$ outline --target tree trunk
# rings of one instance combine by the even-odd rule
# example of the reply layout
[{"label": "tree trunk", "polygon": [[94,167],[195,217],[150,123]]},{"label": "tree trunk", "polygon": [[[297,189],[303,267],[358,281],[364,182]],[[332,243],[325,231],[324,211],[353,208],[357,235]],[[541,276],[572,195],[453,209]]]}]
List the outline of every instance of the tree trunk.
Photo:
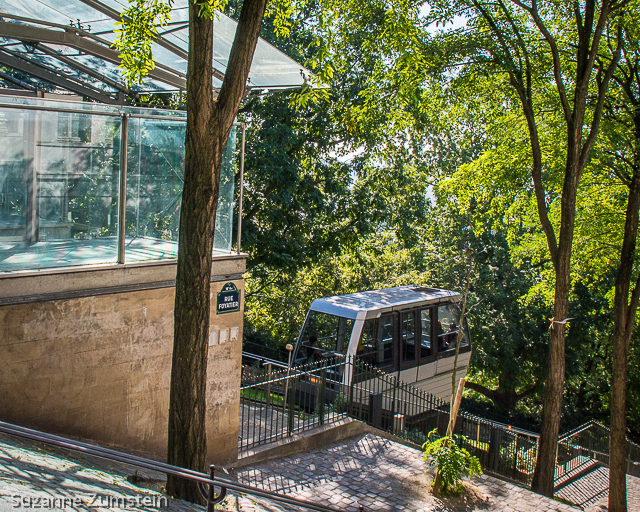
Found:
[{"label": "tree trunk", "polygon": [[640,172],[636,169],[630,184],[623,241],[618,272],[615,285],[613,349],[613,372],[611,390],[610,468],[609,512],[627,512],[626,473],[627,444],[626,437],[626,408],[628,357],[631,337],[635,324],[635,316],[638,303],[638,284],[629,299],[629,294],[633,273],[633,266],[640,208]]},{"label": "tree trunk", "polygon": [[[565,324],[552,323],[550,331],[550,339],[542,414],[542,422],[538,455],[532,486],[532,490],[548,496],[553,496],[556,448],[561,418],[565,369]],[[575,190],[565,186],[562,198],[562,220],[557,255],[557,265],[554,304],[554,319],[561,321],[567,317],[570,280],[571,245],[573,237],[575,214]],[[565,185],[569,180],[565,176]]]},{"label": "tree trunk", "polygon": [[[212,77],[213,41],[213,21],[199,15],[199,5],[189,2],[189,22],[190,32],[187,83],[187,125],[185,143],[185,171],[181,210],[174,318],[174,340],[171,375],[168,435],[168,460],[169,464],[204,472],[207,458],[205,419],[206,371],[207,365],[210,305],[210,284],[213,239],[223,152],[243,95],[267,0],[245,0],[242,9],[225,76],[217,103],[213,97]],[[188,480],[169,476],[167,483],[167,494],[194,502],[202,501],[196,484]]]},{"label": "tree trunk", "polygon": [[[561,217],[557,251],[554,263],[555,268],[554,321],[551,325],[550,344],[548,355],[539,449],[531,490],[553,498],[557,443],[562,412],[563,390],[565,371],[565,335],[571,279],[571,254],[575,223],[577,190],[592,147],[597,136],[608,86],[620,56],[620,47],[598,81],[598,94],[589,131],[584,139],[585,114],[588,101],[589,86],[600,39],[607,22],[611,8],[610,1],[603,0],[596,25],[596,1],[588,0],[584,4],[584,14],[576,17],[578,36],[576,52],[576,73],[572,106],[568,101],[561,71],[561,59],[553,37],[547,32],[541,19],[537,18],[536,23],[552,49],[557,87],[567,122],[567,154],[561,202]],[[580,9],[580,4],[575,3],[576,9]]]}]

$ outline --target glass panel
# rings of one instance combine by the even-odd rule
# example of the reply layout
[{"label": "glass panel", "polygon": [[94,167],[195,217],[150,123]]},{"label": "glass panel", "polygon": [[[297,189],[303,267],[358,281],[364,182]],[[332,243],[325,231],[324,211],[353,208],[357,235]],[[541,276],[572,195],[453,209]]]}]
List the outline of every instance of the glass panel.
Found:
[{"label": "glass panel", "polygon": [[0,271],[96,264],[116,262],[117,256],[117,205],[119,170],[120,118],[73,113],[5,110],[2,114],[5,130],[0,133],[2,203],[0,227]]},{"label": "glass panel", "polygon": [[[117,258],[118,200],[120,168],[121,117],[78,113],[56,112],[53,102],[39,101],[52,109],[47,111],[0,108],[0,272],[95,264],[115,263]],[[173,121],[131,118],[129,129],[126,232],[126,263],[177,258],[179,215],[183,182],[185,121],[183,115]],[[234,127],[224,154],[214,244],[216,254],[230,254],[232,241],[234,184],[236,168],[236,131]],[[77,103],[78,109],[91,104]],[[20,99],[6,98],[11,104]]]},{"label": "glass panel", "polygon": [[296,361],[298,364],[307,363],[311,363],[322,359],[339,355],[345,355],[347,351],[351,334],[354,324],[353,320],[313,311],[310,311],[301,337],[300,347],[296,356]]},{"label": "glass panel", "polygon": [[[439,351],[444,351],[455,350],[456,343],[459,330],[460,320],[460,311],[458,307],[452,304],[438,307],[438,325],[437,323],[439,346]],[[462,338],[460,345],[461,348],[469,344],[468,338],[468,334],[463,327]]]},{"label": "glass panel", "polygon": [[[171,259],[177,258],[179,221],[184,175],[184,144],[186,125],[183,121],[134,118],[130,120],[129,133],[127,185],[126,250],[125,262]],[[220,191],[214,236],[214,255],[230,254],[232,243],[233,201],[236,160],[236,130],[234,126],[224,152],[221,173]]]},{"label": "glass panel", "polygon": [[363,361],[379,368],[386,368],[394,366],[394,356],[393,352],[394,342],[394,315],[388,315],[377,319],[369,319],[364,322],[362,334],[356,355]]},{"label": "glass panel", "polygon": [[402,361],[404,366],[411,365],[415,365],[416,361],[415,338],[415,311],[401,313],[401,323],[402,327],[401,340],[401,347]]},{"label": "glass panel", "polygon": [[236,136],[237,130],[235,125],[231,131],[223,156],[220,179],[219,198],[216,217],[214,244],[214,253],[221,251],[225,254],[231,251],[232,245],[233,211],[234,185],[237,164],[236,151]]},{"label": "glass panel", "polygon": [[23,112],[12,110],[0,111],[0,247],[3,252],[9,249],[11,242],[25,241],[26,233],[27,183],[27,173],[33,165],[32,147],[28,140],[29,136],[24,130],[29,128],[29,120]]},{"label": "glass panel", "polygon": [[432,354],[431,345],[431,309],[425,309],[420,312],[421,328],[421,339],[420,358],[424,358],[428,357]]},{"label": "glass panel", "polygon": [[135,118],[130,121],[129,132],[127,183],[127,198],[125,263],[148,260],[177,259],[179,218],[184,172],[184,143],[186,126],[185,122]]}]

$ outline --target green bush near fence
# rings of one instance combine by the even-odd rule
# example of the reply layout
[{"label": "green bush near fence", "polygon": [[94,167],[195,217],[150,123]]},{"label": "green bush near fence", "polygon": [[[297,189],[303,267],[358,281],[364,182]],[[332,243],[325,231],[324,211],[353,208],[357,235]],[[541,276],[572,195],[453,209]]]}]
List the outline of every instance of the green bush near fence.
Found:
[{"label": "green bush near fence", "polygon": [[473,456],[465,449],[459,446],[459,441],[465,441],[464,436],[446,436],[438,438],[437,429],[430,431],[428,438],[429,440],[422,445],[425,452],[425,459],[431,468],[435,467],[440,476],[440,489],[432,489],[443,495],[453,495],[460,494],[464,489],[461,477],[466,476],[482,475],[482,469],[478,458]]}]

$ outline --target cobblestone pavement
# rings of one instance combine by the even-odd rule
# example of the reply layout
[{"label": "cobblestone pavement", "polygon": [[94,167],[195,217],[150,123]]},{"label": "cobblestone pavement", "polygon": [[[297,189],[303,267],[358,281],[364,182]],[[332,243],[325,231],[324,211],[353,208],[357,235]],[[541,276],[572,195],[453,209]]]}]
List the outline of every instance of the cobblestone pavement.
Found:
[{"label": "cobblestone pavement", "polygon": [[[133,468],[120,464],[23,440],[10,436],[0,435],[0,512],[28,509],[105,511],[122,510],[134,511],[167,510],[179,512],[200,512],[205,509],[186,502],[172,499],[156,491],[130,483],[126,478],[136,472]],[[161,487],[164,483],[162,474],[142,470],[137,475],[145,478],[146,485]]]},{"label": "cobblestone pavement", "polygon": [[[640,478],[627,475],[627,497],[628,511],[633,512],[640,511]],[[597,504],[587,507],[585,512],[606,512],[608,509],[608,492],[599,500]],[[607,479],[608,477],[608,469],[607,471]]]},{"label": "cobblestone pavement", "polygon": [[[347,512],[357,512],[360,504],[368,511],[434,511],[575,512],[579,509],[545,498],[519,487],[485,475],[472,480],[469,493],[463,498],[439,500],[425,493],[431,478],[418,450],[373,435],[369,434],[328,447],[256,465],[248,469],[238,470],[235,474],[239,481],[302,499],[311,499]],[[179,500],[174,500],[157,491],[164,485],[164,475],[142,469],[137,475],[145,480],[136,486],[129,480],[136,470],[132,467],[6,436],[0,435],[0,512],[32,508],[55,510],[130,511],[168,510],[180,512],[203,512],[205,508]],[[242,495],[229,497],[217,510],[232,512],[285,512],[301,510],[294,507],[278,505],[268,500]],[[640,478],[628,477],[629,511],[640,510]],[[600,512],[606,509],[606,498],[590,510]]]},{"label": "cobblestone pavement", "polygon": [[[426,493],[431,477],[425,473],[427,468],[420,451],[371,434],[367,434],[358,438],[313,451],[259,464],[250,468],[238,470],[236,476],[241,482],[273,491],[283,492],[294,497],[313,500],[349,512],[358,512],[360,505],[367,511],[460,511],[531,512],[535,511],[562,512],[576,511],[580,509],[543,497],[515,485],[485,475],[473,479],[467,496],[458,498],[438,499]],[[295,510],[292,508],[269,507],[259,500],[255,500],[267,510]]]}]

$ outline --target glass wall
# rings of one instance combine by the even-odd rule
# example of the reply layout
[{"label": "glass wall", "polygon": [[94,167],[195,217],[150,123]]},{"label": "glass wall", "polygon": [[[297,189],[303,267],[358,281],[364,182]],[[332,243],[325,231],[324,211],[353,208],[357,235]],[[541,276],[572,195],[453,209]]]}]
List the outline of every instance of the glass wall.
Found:
[{"label": "glass wall", "polygon": [[186,124],[182,121],[174,121],[134,118],[129,122],[129,140],[128,151],[125,261],[142,261],[177,257],[177,247],[181,196],[184,174],[184,144]]},{"label": "glass wall", "polygon": [[[128,135],[124,263],[172,259],[177,257],[178,230],[184,169],[184,141],[186,125],[184,113],[170,113],[175,119],[168,118],[167,112],[108,107],[89,103],[51,102],[30,99],[21,101],[34,108],[9,108],[0,98],[0,272],[100,264],[115,264],[118,260],[118,221],[121,160],[122,114],[130,115]],[[234,180],[236,169],[236,141],[235,126],[225,152],[221,179],[219,204],[215,229],[214,256],[230,254],[232,240]]]},{"label": "glass wall", "polygon": [[230,134],[223,156],[220,181],[219,195],[219,199],[216,217],[214,244],[214,254],[227,252],[231,250],[232,244],[233,210],[234,188],[235,177],[238,159],[236,157],[236,138],[237,130],[234,125]]},{"label": "glass wall", "polygon": [[75,265],[115,263],[117,259],[117,208],[119,176],[120,118],[65,112],[2,109],[0,105],[0,271],[7,271]]}]

